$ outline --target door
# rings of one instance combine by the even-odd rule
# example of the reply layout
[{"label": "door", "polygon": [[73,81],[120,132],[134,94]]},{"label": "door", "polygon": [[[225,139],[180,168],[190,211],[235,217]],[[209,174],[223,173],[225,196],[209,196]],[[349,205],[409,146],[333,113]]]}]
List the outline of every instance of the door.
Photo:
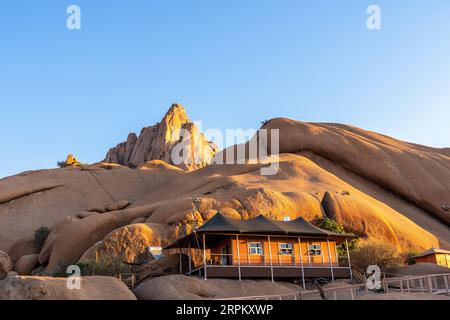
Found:
[{"label": "door", "polygon": [[231,245],[227,244],[221,249],[222,256],[221,254],[221,264],[224,265],[230,265],[231,263],[231,259],[230,252],[231,254],[230,246]]}]

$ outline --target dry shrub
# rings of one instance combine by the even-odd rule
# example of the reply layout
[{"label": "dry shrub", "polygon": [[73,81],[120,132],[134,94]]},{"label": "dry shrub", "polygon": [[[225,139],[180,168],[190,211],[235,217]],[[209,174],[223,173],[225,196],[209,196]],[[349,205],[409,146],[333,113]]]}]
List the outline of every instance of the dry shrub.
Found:
[{"label": "dry shrub", "polygon": [[357,248],[351,252],[351,261],[353,270],[361,274],[366,274],[367,267],[371,265],[377,265],[382,271],[386,271],[392,267],[396,267],[402,264],[402,257],[398,253],[396,247],[388,243],[373,239],[360,242]]}]

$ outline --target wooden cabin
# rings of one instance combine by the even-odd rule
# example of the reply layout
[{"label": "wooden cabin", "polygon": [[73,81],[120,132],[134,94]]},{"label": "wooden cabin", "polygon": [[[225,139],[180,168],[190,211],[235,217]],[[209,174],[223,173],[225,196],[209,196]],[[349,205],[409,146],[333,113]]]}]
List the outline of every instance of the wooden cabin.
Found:
[{"label": "wooden cabin", "polygon": [[290,221],[279,221],[271,220],[261,215],[253,219],[245,220],[231,219],[219,213],[198,229],[167,247],[163,250],[186,249],[191,262],[191,249],[198,249],[202,251],[203,263],[195,268],[189,267],[188,275],[200,275],[205,278],[236,278],[240,280],[244,278],[266,278],[277,279],[284,278],[301,279],[304,285],[305,278],[327,278],[331,279],[352,277],[350,259],[347,248],[345,256],[338,256],[337,244],[347,244],[347,239],[355,237],[351,235],[343,235],[319,229],[301,218]]},{"label": "wooden cabin", "polygon": [[445,267],[450,268],[450,251],[441,249],[432,248],[430,249],[425,251],[419,254],[412,257],[410,259],[414,259],[416,263],[431,263],[439,265]]}]

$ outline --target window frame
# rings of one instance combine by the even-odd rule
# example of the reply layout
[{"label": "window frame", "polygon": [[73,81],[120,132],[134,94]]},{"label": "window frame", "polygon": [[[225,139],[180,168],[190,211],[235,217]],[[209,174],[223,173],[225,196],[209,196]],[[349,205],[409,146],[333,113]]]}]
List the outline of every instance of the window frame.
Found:
[{"label": "window frame", "polygon": [[[294,247],[292,242],[283,242],[279,243],[279,255],[284,256],[293,256],[294,254]],[[288,247],[283,248],[283,245],[287,245]]]},{"label": "window frame", "polygon": [[322,245],[320,244],[309,244],[308,247],[308,254],[311,256],[321,256],[322,254]]},{"label": "window frame", "polygon": [[[261,242],[249,242],[248,245],[248,254],[251,255],[262,256],[263,254],[263,243]],[[252,252],[252,249],[256,249],[256,251],[254,252]],[[252,248],[252,245],[259,245],[255,247],[253,246]]]}]

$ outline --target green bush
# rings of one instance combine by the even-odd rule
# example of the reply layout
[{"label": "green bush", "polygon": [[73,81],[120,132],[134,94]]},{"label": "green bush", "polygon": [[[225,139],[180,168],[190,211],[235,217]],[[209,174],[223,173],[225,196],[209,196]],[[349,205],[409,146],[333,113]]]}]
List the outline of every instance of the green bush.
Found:
[{"label": "green bush", "polygon": [[54,270],[51,274],[52,277],[68,277],[67,271],[68,265],[64,263],[60,262],[56,265],[56,266]]},{"label": "green bush", "polygon": [[110,276],[116,276],[125,273],[129,273],[133,270],[131,266],[123,263],[121,259],[118,258],[102,257],[97,260],[93,259],[85,262],[81,262],[77,264],[80,268],[83,276],[97,275]]},{"label": "green bush", "polygon": [[412,257],[420,253],[417,251],[410,251],[405,253],[404,253],[401,257],[404,263],[405,264],[412,265],[416,263],[415,259],[412,259]]},{"label": "green bush", "polygon": [[[80,266],[81,276],[91,276],[95,275],[106,276],[117,276],[120,274],[130,273],[133,271],[131,266],[123,263],[120,258],[101,257],[96,260],[94,259],[83,262],[79,262],[76,264],[79,268]],[[51,275],[54,277],[68,277],[67,271],[68,265],[63,263],[59,263],[56,267],[54,271]]]},{"label": "green bush", "polygon": [[50,231],[48,227],[43,226],[35,230],[34,235],[33,243],[37,250],[40,251],[44,245],[46,240],[48,236]]},{"label": "green bush", "polygon": [[57,165],[59,168],[64,168],[66,166],[66,162],[64,161],[59,161],[58,160]]},{"label": "green bush", "polygon": [[[346,231],[344,226],[338,223],[334,220],[329,218],[323,218],[325,219],[320,219],[317,223],[317,227],[318,227],[324,230],[330,231],[335,233],[348,235],[351,234]],[[349,239],[348,242],[348,247],[350,251],[354,250],[357,247],[359,239]],[[338,256],[342,256],[347,254],[345,243],[341,243],[343,244],[337,245]]]}]

